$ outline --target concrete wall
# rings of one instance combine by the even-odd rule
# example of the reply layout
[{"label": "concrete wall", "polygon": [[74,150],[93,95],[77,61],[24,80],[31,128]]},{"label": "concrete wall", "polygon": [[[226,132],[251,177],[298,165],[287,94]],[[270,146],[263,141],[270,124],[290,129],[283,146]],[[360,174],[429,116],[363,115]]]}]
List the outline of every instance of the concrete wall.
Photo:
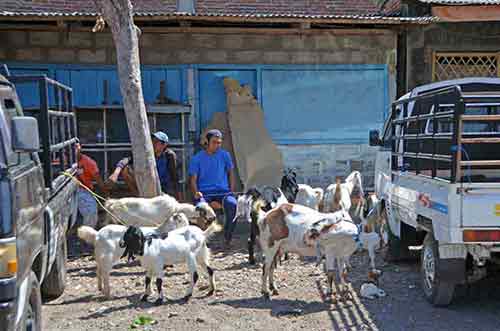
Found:
[{"label": "concrete wall", "polygon": [[480,23],[445,23],[414,27],[409,31],[408,38],[408,46],[407,81],[409,89],[432,81],[432,70],[433,52],[496,52],[500,51],[500,44],[497,39],[500,34],[500,23],[495,23],[484,22]]},{"label": "concrete wall", "polygon": [[[140,40],[141,46],[141,60],[143,64],[158,65],[200,64],[387,64],[389,71],[388,87],[390,100],[394,99],[396,91],[396,34],[389,31],[369,33],[352,31],[341,34],[339,29],[330,34],[326,33],[311,35],[233,34],[171,33],[143,33]],[[65,64],[115,64],[116,55],[111,35],[104,33],[78,32],[22,31],[1,31],[0,36],[0,62],[15,62]],[[361,170],[366,178],[367,186],[371,186],[373,181],[374,150],[364,144],[356,145],[310,145],[280,146],[287,167],[299,168],[300,181],[323,187],[335,181],[336,176],[345,177],[351,170]]]},{"label": "concrete wall", "polygon": [[[141,46],[141,59],[144,64],[188,64],[195,63],[208,64],[212,63],[243,64],[345,64],[349,63],[364,64],[383,64],[389,62],[395,49],[395,35],[390,32],[385,33],[337,35],[323,33],[315,35],[229,34],[173,33],[143,33],[140,40]],[[111,35],[104,33],[77,32],[26,31],[1,31],[0,36],[0,60],[52,63],[80,63],[111,64],[115,63],[115,52]]]}]

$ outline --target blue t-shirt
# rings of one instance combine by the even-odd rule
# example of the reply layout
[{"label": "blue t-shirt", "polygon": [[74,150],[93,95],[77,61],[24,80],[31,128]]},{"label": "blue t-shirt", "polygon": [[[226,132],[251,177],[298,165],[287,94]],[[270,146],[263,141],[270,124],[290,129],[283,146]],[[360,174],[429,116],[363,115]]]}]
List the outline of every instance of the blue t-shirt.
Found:
[{"label": "blue t-shirt", "polygon": [[230,154],[226,151],[220,148],[218,151],[211,155],[204,150],[194,155],[190,163],[189,170],[189,176],[196,175],[197,177],[197,184],[199,192],[229,191],[228,172],[234,168]]}]

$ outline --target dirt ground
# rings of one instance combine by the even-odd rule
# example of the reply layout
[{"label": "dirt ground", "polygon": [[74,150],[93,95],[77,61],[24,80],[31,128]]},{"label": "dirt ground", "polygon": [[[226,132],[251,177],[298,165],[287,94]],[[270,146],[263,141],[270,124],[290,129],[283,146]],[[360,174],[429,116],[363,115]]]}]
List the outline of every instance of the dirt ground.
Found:
[{"label": "dirt ground", "polygon": [[[280,294],[267,301],[260,296],[260,267],[247,265],[246,236],[242,234],[235,238],[234,248],[228,253],[222,250],[221,234],[209,243],[213,253],[213,265],[216,271],[218,289],[214,297],[205,297],[207,281],[201,277],[193,297],[187,304],[179,300],[188,288],[186,266],[177,266],[168,270],[163,285],[168,301],[162,306],[138,302],[143,292],[144,274],[140,266],[117,265],[111,275],[111,282],[114,299],[106,301],[97,290],[94,259],[89,256],[70,260],[68,266],[67,288],[63,296],[56,300],[45,304],[43,308],[43,320],[44,330],[129,330],[134,320],[142,316],[151,318],[155,321],[146,326],[138,326],[136,330],[288,330],[362,330],[385,331],[400,330],[481,331],[500,330],[500,285],[493,279],[483,281],[467,289],[463,289],[455,303],[450,308],[434,308],[427,303],[421,293],[417,264],[385,265],[380,257],[377,264],[384,271],[380,285],[387,293],[387,297],[374,300],[360,298],[359,289],[366,276],[368,258],[366,254],[356,254],[352,259],[353,270],[349,276],[353,289],[353,300],[342,303],[332,304],[323,300],[320,294],[325,288],[325,277],[315,263],[305,262],[294,256],[279,267],[276,272]],[[151,300],[157,298],[155,293]]]}]

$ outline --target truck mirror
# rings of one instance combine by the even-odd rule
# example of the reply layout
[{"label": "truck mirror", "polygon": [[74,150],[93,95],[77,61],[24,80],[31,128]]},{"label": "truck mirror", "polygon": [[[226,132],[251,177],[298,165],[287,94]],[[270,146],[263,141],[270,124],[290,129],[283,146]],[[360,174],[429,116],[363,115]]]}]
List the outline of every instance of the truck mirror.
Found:
[{"label": "truck mirror", "polygon": [[40,146],[39,141],[39,136],[38,125],[37,121],[34,117],[22,116],[12,117],[11,137],[12,135],[12,148],[14,152],[37,152]]},{"label": "truck mirror", "polygon": [[371,130],[369,133],[369,145],[372,146],[380,146],[381,144],[381,143],[379,135],[379,131],[377,130]]}]

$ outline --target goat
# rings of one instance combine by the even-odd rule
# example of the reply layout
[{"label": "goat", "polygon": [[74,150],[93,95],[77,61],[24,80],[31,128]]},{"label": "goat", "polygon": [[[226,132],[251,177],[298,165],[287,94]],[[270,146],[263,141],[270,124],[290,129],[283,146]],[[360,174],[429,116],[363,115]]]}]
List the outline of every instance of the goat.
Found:
[{"label": "goat", "polygon": [[174,198],[165,194],[160,196],[152,198],[143,198],[131,197],[119,199],[110,199],[106,201],[105,208],[118,218],[124,220],[128,225],[141,226],[156,226],[164,220],[169,218],[176,213],[182,213],[186,215],[192,224],[197,225],[203,229],[216,220],[216,214],[209,204],[204,202],[200,203],[195,206],[191,204],[184,203],[180,203]]},{"label": "goat", "polygon": [[[97,231],[91,227],[87,226],[82,226],[78,228],[77,233],[79,238],[94,246],[94,254],[96,262],[96,272],[98,283],[98,290],[102,292],[107,299],[111,298],[110,281],[109,276],[112,268],[124,254],[125,249],[120,247],[119,243],[126,231],[128,227],[121,225],[110,224]],[[150,236],[154,235],[159,236],[165,235],[177,228],[188,226],[189,224],[187,217],[181,213],[175,213],[159,227],[141,227],[141,231],[146,235]]]},{"label": "goat", "polygon": [[258,200],[253,207],[253,212],[258,214],[259,239],[264,255],[264,263],[262,277],[261,291],[265,298],[269,298],[269,290],[274,295],[278,294],[273,276],[276,256],[279,251],[296,253],[302,256],[317,256],[318,250],[324,253],[327,258],[329,293],[333,293],[332,288],[333,274],[330,270],[337,261],[343,285],[345,281],[345,269],[344,262],[356,249],[356,244],[353,237],[359,233],[356,225],[352,222],[348,213],[342,210],[335,213],[325,214],[304,206],[285,203],[267,212],[263,211],[261,207],[265,202]]},{"label": "goat", "polygon": [[[364,196],[364,193],[362,183],[361,173],[357,171],[354,171],[346,178],[344,183],[340,183],[338,179],[337,182],[338,183],[329,185],[325,191],[324,195],[323,204],[323,212],[333,212],[342,209],[349,211],[355,199]],[[356,197],[353,196],[353,192],[356,187],[359,195]]]},{"label": "goat", "polygon": [[257,218],[254,213],[252,213],[252,204],[259,199],[263,199],[264,202],[261,207],[264,211],[268,211],[275,207],[288,202],[283,192],[278,188],[266,186],[259,190],[255,188],[249,189],[245,194],[238,197],[235,218],[245,220],[250,223],[250,233],[248,241],[249,264],[254,265],[255,263],[254,250],[256,239],[259,233],[259,230],[257,224]]},{"label": "goat", "polygon": [[308,185],[304,184],[298,184],[298,190],[297,195],[295,201],[296,204],[303,205],[315,210],[320,210],[320,205],[322,205],[324,192],[322,188],[313,188]]},{"label": "goat", "polygon": [[172,264],[187,263],[191,277],[191,284],[184,299],[189,299],[192,295],[194,287],[198,279],[198,271],[208,276],[210,284],[210,289],[208,296],[212,295],[215,291],[215,285],[214,270],[209,266],[210,256],[210,251],[206,245],[207,239],[213,234],[221,230],[221,226],[218,223],[214,222],[204,231],[195,226],[188,226],[170,232],[166,239],[147,238],[141,230],[142,229],[132,226],[128,227],[120,242],[120,246],[125,248],[133,256],[138,255],[142,266],[146,269],[145,288],[145,293],[140,301],[146,301],[151,293],[150,283],[153,278],[156,278],[156,285],[158,293],[158,298],[155,303],[159,305],[163,303],[162,279],[164,274],[164,264]]}]

